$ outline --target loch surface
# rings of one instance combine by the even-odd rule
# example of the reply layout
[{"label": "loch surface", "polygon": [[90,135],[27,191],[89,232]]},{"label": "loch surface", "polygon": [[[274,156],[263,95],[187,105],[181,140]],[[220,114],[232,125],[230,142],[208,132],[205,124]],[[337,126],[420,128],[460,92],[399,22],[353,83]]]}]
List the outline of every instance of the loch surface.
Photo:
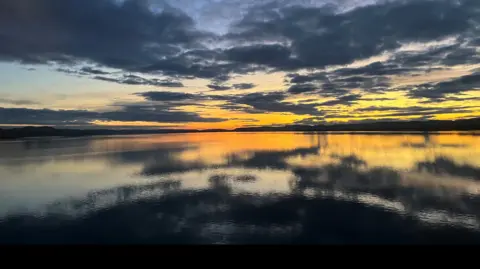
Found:
[{"label": "loch surface", "polygon": [[324,134],[292,133],[203,133],[67,138],[50,138],[0,142],[0,243],[27,244],[238,244],[480,244],[480,136],[466,133],[414,134]]}]

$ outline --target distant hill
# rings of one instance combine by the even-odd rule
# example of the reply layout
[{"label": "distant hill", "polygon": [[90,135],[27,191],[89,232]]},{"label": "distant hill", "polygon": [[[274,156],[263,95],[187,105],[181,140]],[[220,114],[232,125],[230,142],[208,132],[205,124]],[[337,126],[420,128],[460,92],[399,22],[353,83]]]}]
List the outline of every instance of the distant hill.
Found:
[{"label": "distant hill", "polygon": [[0,129],[0,140],[25,138],[34,137],[52,137],[56,136],[65,137],[93,136],[98,135],[119,135],[142,134],[182,133],[215,132],[276,132],[281,131],[322,132],[334,131],[343,132],[410,132],[443,131],[480,131],[480,118],[451,121],[409,121],[387,122],[357,123],[325,125],[290,125],[279,127],[257,127],[239,128],[232,130],[215,129],[199,130],[175,130],[169,129],[155,130],[135,129],[123,130],[101,129],[90,129],[86,130],[76,129],[58,129],[50,127],[31,127]]},{"label": "distant hill", "polygon": [[[121,135],[144,134],[178,133],[199,132],[203,132],[208,131],[198,130],[164,130],[152,129],[148,130],[144,129],[115,130],[111,129],[87,129],[89,130],[81,129],[58,129],[51,127],[21,127],[23,128],[18,128],[0,129],[0,140],[5,139],[13,139],[37,137],[52,137],[56,136],[63,137],[96,136],[101,135]],[[217,132],[220,130],[208,130],[210,132]]]},{"label": "distant hill", "polygon": [[323,125],[292,125],[280,127],[263,127],[241,128],[236,129],[233,131],[242,132],[248,132],[253,131],[257,132],[262,131],[319,131],[317,132],[326,131],[342,131],[346,132],[357,131],[392,131],[396,132],[400,131],[404,132],[433,131],[475,131],[480,130],[480,118],[475,118],[473,119],[469,119],[452,121],[448,120],[440,121],[441,120],[421,121],[408,121],[386,122],[356,123],[343,124]]}]

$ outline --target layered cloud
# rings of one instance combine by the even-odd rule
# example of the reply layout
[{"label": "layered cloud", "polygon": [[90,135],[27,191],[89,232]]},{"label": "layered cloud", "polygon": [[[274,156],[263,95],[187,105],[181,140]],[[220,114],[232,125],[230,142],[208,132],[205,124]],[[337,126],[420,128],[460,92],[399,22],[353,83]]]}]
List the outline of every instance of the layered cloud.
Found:
[{"label": "layered cloud", "polygon": [[[58,71],[83,78],[141,88],[151,88],[131,93],[141,98],[135,106],[125,105],[111,111],[34,109],[34,101],[25,102],[22,98],[0,99],[1,103],[25,107],[3,108],[0,113],[1,124],[44,124],[68,121],[134,121],[163,123],[218,122],[228,120],[228,116],[215,116],[217,112],[206,113],[201,107],[211,104],[223,113],[250,115],[251,119],[262,113],[307,117],[301,122],[317,119],[343,119],[352,113],[378,115],[379,110],[368,109],[383,101],[391,102],[381,108],[383,117],[431,116],[443,114],[473,114],[479,97],[480,41],[480,2],[475,0],[307,1],[243,1],[93,0],[5,0],[0,2],[0,61],[51,66]],[[266,87],[267,80],[254,79],[257,74],[284,76],[285,84],[273,89]],[[400,112],[391,103],[397,101],[409,112]],[[432,109],[426,105],[443,104],[445,109]]]},{"label": "layered cloud", "polygon": [[203,118],[194,113],[178,111],[170,111],[163,106],[141,105],[136,106],[127,106],[118,111],[101,112],[97,112],[77,110],[61,110],[39,109],[15,108],[0,108],[0,119],[2,119],[2,124],[8,124],[13,125],[20,124],[43,125],[80,126],[84,126],[89,125],[96,121],[109,121],[132,122],[167,123],[205,122],[220,122],[225,120],[218,118]]}]

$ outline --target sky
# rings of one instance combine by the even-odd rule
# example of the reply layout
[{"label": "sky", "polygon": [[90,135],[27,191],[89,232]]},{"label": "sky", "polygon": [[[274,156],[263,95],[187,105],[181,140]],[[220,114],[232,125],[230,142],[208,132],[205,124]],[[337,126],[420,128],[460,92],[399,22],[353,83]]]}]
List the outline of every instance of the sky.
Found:
[{"label": "sky", "polygon": [[0,126],[49,126],[61,128],[164,128],[183,129],[234,128],[252,126],[410,120],[453,120],[480,117],[480,0],[192,0],[0,0]]}]

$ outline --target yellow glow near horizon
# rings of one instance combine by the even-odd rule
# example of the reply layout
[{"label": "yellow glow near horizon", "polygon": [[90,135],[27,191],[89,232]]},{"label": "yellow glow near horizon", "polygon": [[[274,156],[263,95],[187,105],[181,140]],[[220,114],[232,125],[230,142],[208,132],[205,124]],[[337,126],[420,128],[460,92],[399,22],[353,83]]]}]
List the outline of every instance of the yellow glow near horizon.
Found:
[{"label": "yellow glow near horizon", "polygon": [[[282,103],[317,106],[318,122],[348,122],[362,120],[378,120],[390,118],[406,120],[421,117],[422,113],[402,116],[388,116],[398,112],[407,113],[411,107],[422,107],[440,111],[431,118],[450,120],[480,116],[480,90],[463,91],[461,97],[466,101],[452,100],[447,100],[437,103],[422,103],[423,100],[410,98],[406,95],[412,86],[424,83],[434,83],[451,80],[469,74],[480,65],[461,65],[446,69],[412,75],[390,76],[392,89],[400,88],[383,93],[370,93],[357,89],[352,89],[348,94],[360,94],[362,99],[350,104],[320,105],[325,102],[337,100],[333,97],[326,97],[319,94],[303,94],[289,95]],[[146,100],[135,93],[150,91],[157,91],[206,95],[232,96],[252,93],[285,92],[289,86],[285,82],[285,73],[281,72],[273,73],[258,73],[234,77],[224,85],[230,85],[241,83],[252,83],[256,86],[251,89],[234,89],[223,91],[214,91],[208,88],[209,80],[201,79],[183,80],[183,88],[165,88],[149,86],[143,86],[123,85],[100,81],[96,87],[86,91],[61,94],[47,92],[36,99],[37,103],[30,104],[27,108],[36,109],[44,109],[48,103],[48,109],[57,110],[84,110],[102,112],[122,109],[122,104],[136,103],[140,104]],[[175,111],[187,112],[197,114],[203,118],[216,119],[211,121],[201,122],[180,122],[176,123],[152,122],[95,121],[91,124],[101,128],[142,127],[184,129],[232,129],[249,126],[288,125],[309,118],[315,118],[315,115],[297,115],[290,112],[278,112],[248,113],[244,111],[233,111],[221,107],[229,101],[202,101],[189,101],[189,105],[180,105],[175,107]],[[389,58],[391,54],[387,53],[364,60],[355,62],[349,65],[335,68],[352,68],[364,66],[377,61],[382,61]],[[28,95],[21,95],[9,94],[0,96],[6,99],[28,100]],[[8,103],[1,106],[7,108],[26,108],[23,104]],[[441,113],[442,108],[460,109],[457,112]],[[412,45],[404,50],[414,50],[419,48]],[[105,86],[108,91],[99,91],[99,86]],[[6,124],[3,126],[15,126],[14,124]],[[390,110],[382,110],[382,108],[393,108]],[[16,126],[26,126],[21,124]]]},{"label": "yellow glow near horizon", "polygon": [[90,123],[98,126],[115,127],[117,126],[134,127],[175,127],[179,125],[180,124],[168,123],[160,123],[150,122],[132,121],[134,122],[128,121],[101,121],[97,120]]}]

